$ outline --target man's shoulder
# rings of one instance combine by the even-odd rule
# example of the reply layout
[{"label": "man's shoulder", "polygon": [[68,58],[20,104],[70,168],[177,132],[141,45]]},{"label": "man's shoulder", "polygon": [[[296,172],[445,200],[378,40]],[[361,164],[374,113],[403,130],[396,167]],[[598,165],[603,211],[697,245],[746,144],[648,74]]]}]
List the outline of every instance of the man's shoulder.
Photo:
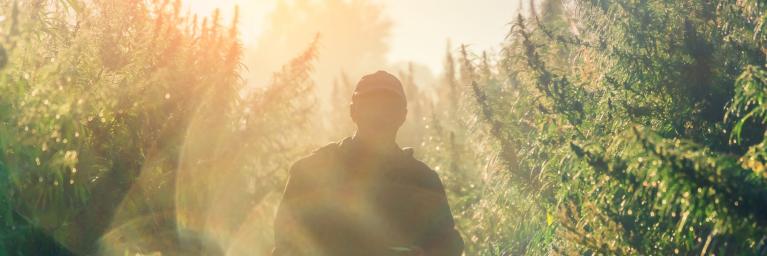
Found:
[{"label": "man's shoulder", "polygon": [[424,162],[416,158],[413,154],[413,148],[404,148],[403,150],[406,156],[404,161],[407,166],[408,172],[416,176],[417,179],[421,185],[428,187],[437,188],[441,188],[441,183],[440,178],[438,173]]},{"label": "man's shoulder", "polygon": [[309,168],[323,166],[331,163],[331,162],[336,160],[337,153],[340,146],[340,142],[331,142],[316,149],[307,155],[302,157],[295,162],[291,168],[290,173],[292,175],[300,174],[304,172],[303,170],[305,170]]},{"label": "man's shoulder", "polygon": [[414,156],[414,149],[410,147],[407,147],[402,149],[404,157],[403,160],[410,170],[423,173],[435,173],[428,165]]}]

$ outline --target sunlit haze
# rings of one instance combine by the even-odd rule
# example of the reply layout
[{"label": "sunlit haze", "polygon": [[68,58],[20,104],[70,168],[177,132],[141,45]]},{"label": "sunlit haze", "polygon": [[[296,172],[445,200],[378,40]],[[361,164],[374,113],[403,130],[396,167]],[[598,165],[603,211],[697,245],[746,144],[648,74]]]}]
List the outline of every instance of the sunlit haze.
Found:
[{"label": "sunlit haze", "polygon": [[[373,0],[378,4],[383,5],[385,12],[393,22],[392,33],[388,41],[390,49],[386,55],[389,63],[413,62],[425,65],[435,73],[441,73],[445,51],[444,46],[449,38],[454,46],[467,43],[474,51],[497,50],[499,44],[507,34],[509,28],[508,24],[516,14],[519,4],[518,0],[496,0],[480,1],[458,0]],[[267,23],[267,15],[273,10],[277,0],[197,0],[188,2],[192,12],[202,15],[208,14],[219,7],[224,17],[230,17],[234,6],[239,5],[241,17],[240,23],[242,40],[247,45],[255,42]]]},{"label": "sunlit haze", "polygon": [[767,14],[764,0],[356,0],[0,0],[0,255],[262,256],[437,255],[767,255]]}]

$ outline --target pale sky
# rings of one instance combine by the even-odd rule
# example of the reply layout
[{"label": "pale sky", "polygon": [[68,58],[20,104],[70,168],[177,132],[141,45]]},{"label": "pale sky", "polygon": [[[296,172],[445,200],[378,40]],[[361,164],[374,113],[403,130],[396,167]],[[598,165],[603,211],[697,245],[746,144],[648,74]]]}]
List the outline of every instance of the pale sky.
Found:
[{"label": "pale sky", "polygon": [[508,23],[516,16],[519,0],[380,0],[376,2],[383,3],[394,23],[390,44],[389,61],[396,62],[410,60],[427,65],[436,73],[440,73],[442,69],[442,62],[445,56],[446,42],[448,38],[452,41],[453,47],[457,49],[460,44],[468,44],[472,50],[478,52],[484,50],[498,50],[510,27]]},{"label": "pale sky", "polygon": [[[475,52],[486,50],[497,51],[509,29],[508,23],[512,21],[516,15],[520,0],[371,0],[384,6],[386,12],[394,23],[392,34],[389,39],[390,47],[388,58],[390,63],[413,61],[428,66],[436,73],[441,73],[447,39],[449,38],[456,49],[461,44],[467,44]],[[276,0],[185,0],[185,4],[190,7],[192,12],[204,15],[210,13],[216,7],[220,7],[227,23],[235,4],[240,6],[241,19],[239,24],[242,39],[245,44],[256,40]]]}]

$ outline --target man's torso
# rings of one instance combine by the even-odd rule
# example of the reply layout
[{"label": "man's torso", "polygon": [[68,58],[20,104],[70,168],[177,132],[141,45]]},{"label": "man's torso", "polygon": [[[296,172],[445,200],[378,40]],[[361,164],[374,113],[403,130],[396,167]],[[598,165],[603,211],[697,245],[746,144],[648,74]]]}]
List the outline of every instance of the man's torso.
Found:
[{"label": "man's torso", "polygon": [[391,251],[418,245],[427,236],[431,226],[431,220],[439,211],[442,193],[436,174],[425,165],[413,158],[407,150],[398,150],[386,155],[370,155],[358,151],[348,138],[339,144],[331,144],[319,150],[314,154],[300,161],[292,176],[301,179],[300,210],[307,233],[315,243],[322,246],[323,250],[341,254],[349,254],[354,250],[370,255],[373,250],[390,256]]}]

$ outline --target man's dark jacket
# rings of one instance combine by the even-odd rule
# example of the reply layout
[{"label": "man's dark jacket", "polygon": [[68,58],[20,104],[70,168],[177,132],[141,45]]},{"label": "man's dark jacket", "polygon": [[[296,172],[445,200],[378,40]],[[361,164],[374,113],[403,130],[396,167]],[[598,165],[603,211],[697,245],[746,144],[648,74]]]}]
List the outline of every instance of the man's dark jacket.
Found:
[{"label": "man's dark jacket", "polygon": [[454,222],[441,181],[436,173],[423,163],[413,158],[411,149],[393,148],[389,154],[369,154],[363,151],[354,139],[348,138],[338,143],[332,143],[317,150],[313,154],[298,161],[290,168],[290,176],[274,223],[275,235],[274,256],[300,255],[411,255],[420,248],[428,255],[462,255],[463,241],[454,227]]}]

